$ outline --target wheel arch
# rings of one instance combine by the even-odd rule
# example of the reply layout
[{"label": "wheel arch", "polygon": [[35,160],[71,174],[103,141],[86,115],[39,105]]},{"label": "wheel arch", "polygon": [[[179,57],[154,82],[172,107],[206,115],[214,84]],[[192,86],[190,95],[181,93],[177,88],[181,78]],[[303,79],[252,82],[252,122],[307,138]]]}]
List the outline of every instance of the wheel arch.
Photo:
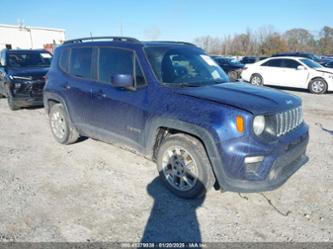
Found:
[{"label": "wheel arch", "polygon": [[212,170],[216,181],[215,186],[214,184],[215,189],[220,189],[222,177],[225,173],[223,169],[223,166],[216,163],[217,155],[217,149],[213,138],[209,131],[197,125],[188,123],[182,121],[171,119],[158,119],[151,123],[150,132],[146,136],[147,140],[146,147],[146,155],[154,161],[156,161],[156,157],[161,144],[167,136],[173,134],[182,133],[191,136],[195,138],[201,142],[206,152],[211,165]]},{"label": "wheel arch", "polygon": [[324,81],[327,86],[327,81],[325,80],[326,79],[321,76],[313,76],[315,77],[311,77],[308,82],[308,87],[309,87],[311,82],[316,79],[319,79]]},{"label": "wheel arch", "polygon": [[322,93],[324,93],[328,91],[328,84],[326,80],[324,80],[326,79],[320,76],[315,76],[313,77],[308,81],[307,88],[310,92],[311,91],[310,89],[310,85],[314,80],[318,79],[323,81],[326,86],[326,91]]},{"label": "wheel arch", "polygon": [[73,121],[69,111],[67,105],[65,101],[62,97],[57,94],[53,93],[44,93],[43,102],[44,104],[44,108],[47,114],[51,113],[50,112],[51,107],[55,104],[62,104],[71,123],[73,124]]}]

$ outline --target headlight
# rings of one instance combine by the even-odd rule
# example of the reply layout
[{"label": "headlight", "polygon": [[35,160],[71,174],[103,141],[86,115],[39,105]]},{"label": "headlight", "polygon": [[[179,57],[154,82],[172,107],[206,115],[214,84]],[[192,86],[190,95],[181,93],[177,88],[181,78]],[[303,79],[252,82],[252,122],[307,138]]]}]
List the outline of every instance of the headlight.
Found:
[{"label": "headlight", "polygon": [[256,135],[259,136],[262,134],[265,129],[265,117],[263,116],[256,116],[253,121],[253,130]]},{"label": "headlight", "polygon": [[16,83],[14,84],[15,88],[20,88],[21,87],[21,83]]}]

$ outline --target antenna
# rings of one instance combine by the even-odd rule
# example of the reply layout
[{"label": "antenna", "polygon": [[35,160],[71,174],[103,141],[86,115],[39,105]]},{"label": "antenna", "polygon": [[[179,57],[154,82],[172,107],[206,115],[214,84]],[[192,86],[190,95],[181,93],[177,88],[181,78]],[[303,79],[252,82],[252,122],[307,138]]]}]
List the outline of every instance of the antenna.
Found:
[{"label": "antenna", "polygon": [[120,23],[120,35],[123,36],[123,23],[121,18]]},{"label": "antenna", "polygon": [[90,32],[90,36],[92,41],[94,41],[92,34],[92,32]]}]

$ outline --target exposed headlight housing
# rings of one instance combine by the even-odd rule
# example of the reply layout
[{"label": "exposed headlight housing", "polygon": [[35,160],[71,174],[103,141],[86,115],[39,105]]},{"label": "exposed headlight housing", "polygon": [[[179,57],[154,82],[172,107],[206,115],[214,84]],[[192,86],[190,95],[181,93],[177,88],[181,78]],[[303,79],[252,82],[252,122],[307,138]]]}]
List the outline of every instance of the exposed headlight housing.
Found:
[{"label": "exposed headlight housing", "polygon": [[261,115],[257,116],[253,119],[253,130],[256,135],[259,136],[262,134],[265,129],[266,124],[265,119],[265,117]]},{"label": "exposed headlight housing", "polygon": [[14,84],[15,88],[20,88],[21,87],[21,83],[16,83]]}]

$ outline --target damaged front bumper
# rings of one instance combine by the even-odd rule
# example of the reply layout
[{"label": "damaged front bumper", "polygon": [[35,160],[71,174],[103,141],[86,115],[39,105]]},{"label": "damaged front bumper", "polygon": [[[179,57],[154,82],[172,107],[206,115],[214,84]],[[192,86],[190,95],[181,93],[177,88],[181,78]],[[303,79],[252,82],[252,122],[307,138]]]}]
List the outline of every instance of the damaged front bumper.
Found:
[{"label": "damaged front bumper", "polygon": [[31,80],[33,81],[19,82],[13,82],[10,84],[9,91],[9,97],[11,97],[12,102],[17,106],[21,107],[34,106],[42,106],[43,104],[43,89],[45,84],[45,80]]}]

